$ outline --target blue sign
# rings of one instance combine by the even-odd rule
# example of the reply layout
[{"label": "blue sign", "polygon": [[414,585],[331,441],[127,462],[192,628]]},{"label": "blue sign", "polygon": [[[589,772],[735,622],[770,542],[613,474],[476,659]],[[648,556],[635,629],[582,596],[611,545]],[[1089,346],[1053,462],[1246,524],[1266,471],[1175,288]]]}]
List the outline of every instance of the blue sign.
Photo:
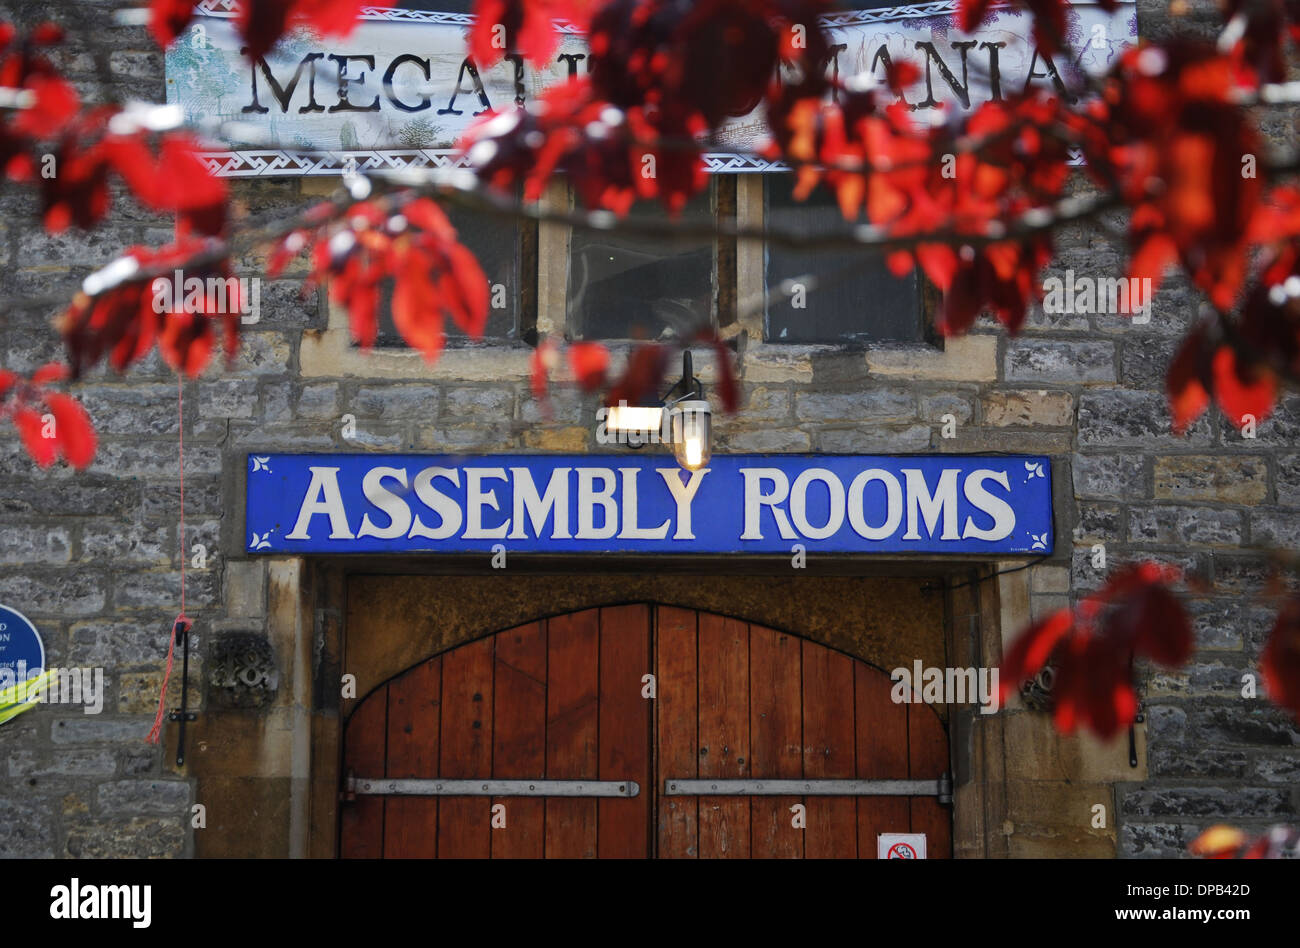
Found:
[{"label": "blue sign", "polygon": [[252,553],[486,553],[501,545],[509,552],[711,554],[788,554],[797,543],[811,553],[1044,554],[1053,550],[1050,462],[1042,456],[911,456],[715,455],[705,469],[693,473],[681,469],[670,455],[500,455],[480,456],[271,454],[248,457],[246,522],[247,550]]},{"label": "blue sign", "polygon": [[0,690],[34,677],[45,668],[45,650],[42,640],[33,623],[16,610],[0,605]]}]

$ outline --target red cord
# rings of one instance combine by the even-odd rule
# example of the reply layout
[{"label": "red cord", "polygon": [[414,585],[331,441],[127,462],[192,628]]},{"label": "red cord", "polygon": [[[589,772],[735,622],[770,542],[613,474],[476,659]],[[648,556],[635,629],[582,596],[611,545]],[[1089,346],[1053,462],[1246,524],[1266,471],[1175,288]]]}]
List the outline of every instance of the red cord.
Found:
[{"label": "red cord", "polygon": [[183,410],[183,374],[178,371],[178,410],[180,489],[180,521],[178,529],[178,538],[180,557],[181,587],[181,609],[179,615],[173,621],[165,671],[155,720],[146,740],[149,744],[157,744],[160,738],[165,711],[166,696],[174,661],[177,628],[183,623],[187,632],[192,624],[185,612],[186,600],[186,585],[185,564],[186,556],[184,532],[185,527],[184,474],[183,430],[184,423]]}]

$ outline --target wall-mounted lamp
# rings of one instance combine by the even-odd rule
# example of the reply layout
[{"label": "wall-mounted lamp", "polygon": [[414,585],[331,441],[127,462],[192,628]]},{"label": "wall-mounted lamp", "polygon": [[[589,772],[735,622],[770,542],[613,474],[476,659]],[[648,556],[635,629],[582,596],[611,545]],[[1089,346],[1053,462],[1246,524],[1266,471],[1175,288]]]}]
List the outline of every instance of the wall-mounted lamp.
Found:
[{"label": "wall-mounted lamp", "polygon": [[[711,407],[705,397],[702,384],[694,377],[692,357],[688,349],[683,354],[683,376],[664,396],[658,405],[632,406],[621,403],[608,409],[605,419],[606,431],[622,435],[626,442],[634,447],[655,441],[666,441],[672,444],[677,462],[686,469],[693,471],[705,467],[711,458]],[[669,427],[665,433],[665,421]]]}]

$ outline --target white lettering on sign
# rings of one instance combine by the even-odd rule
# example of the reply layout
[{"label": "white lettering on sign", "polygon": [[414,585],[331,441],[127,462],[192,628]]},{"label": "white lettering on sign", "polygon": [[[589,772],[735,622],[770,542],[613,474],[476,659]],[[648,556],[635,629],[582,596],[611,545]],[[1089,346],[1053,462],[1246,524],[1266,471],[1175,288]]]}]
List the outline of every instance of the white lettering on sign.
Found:
[{"label": "white lettering on sign", "polygon": [[[401,466],[374,466],[361,477],[360,494],[370,509],[348,511],[336,466],[310,466],[310,481],[298,505],[290,540],[319,538],[318,516],[326,519],[331,540],[354,538],[397,539],[632,540],[695,540],[693,503],[710,469],[687,473],[676,467],[654,468],[657,477],[640,478],[644,467],[555,467],[542,488],[534,471],[524,467],[427,467],[413,473]],[[897,473],[873,467],[850,476],[822,467],[805,468],[791,481],[787,471],[773,467],[742,467],[743,528],[738,540],[827,540],[847,528],[865,540],[1003,540],[1016,530],[1016,512],[1008,501],[1012,488],[1006,471],[948,468],[931,472],[905,467]],[[964,498],[967,514],[959,524],[959,498]]]},{"label": "white lettering on sign", "polygon": [[[166,54],[167,101],[181,106],[188,120],[213,119],[256,123],[268,147],[346,154],[351,160],[307,163],[285,161],[260,172],[277,174],[340,173],[384,149],[395,162],[412,152],[451,149],[477,117],[532,103],[548,89],[589,72],[592,60],[585,36],[566,30],[557,35],[557,48],[545,63],[537,63],[510,52],[492,67],[480,68],[469,55],[465,15],[405,10],[399,19],[381,5],[363,8],[356,28],[346,37],[322,37],[296,29],[264,57],[250,61],[228,0],[202,0],[192,33],[171,46]],[[940,109],[963,113],[1037,89],[1073,101],[1138,38],[1131,0],[1122,0],[1109,12],[1093,2],[1075,0],[1068,5],[1072,32],[1093,38],[1068,58],[1038,47],[1030,29],[1031,21],[1018,10],[993,8],[970,34],[959,31],[953,15],[936,10],[934,3],[900,4],[884,9],[834,12],[826,21],[825,72],[832,82],[868,76],[882,87],[878,94],[897,98],[921,124]],[[748,151],[768,133],[761,108],[725,121],[712,138],[718,148]],[[910,85],[895,92],[883,88],[884,77],[902,60],[917,67]],[[784,65],[773,78],[782,82],[797,81],[799,72]],[[223,161],[221,174],[240,174]]]},{"label": "white lettering on sign", "polygon": [[[992,494],[983,486],[986,481],[994,481],[1010,492],[1006,473],[981,469],[968,473],[962,485],[962,493],[973,508],[991,517],[991,526],[980,527],[970,515],[958,534],[958,469],[943,470],[932,491],[921,469],[904,469],[905,489],[892,473],[877,469],[865,470],[853,479],[846,494],[842,481],[834,473],[820,468],[803,471],[791,486],[784,471],[774,468],[744,468],[744,529],[741,540],[765,540],[762,525],[764,512],[770,515],[782,539],[825,539],[838,533],[847,517],[851,528],[864,539],[881,540],[894,536],[906,515],[907,528],[902,540],[922,540],[922,528],[931,539],[954,540],[972,538],[994,541],[1008,537],[1015,528],[1015,512],[1005,500]],[[809,523],[806,511],[810,485],[820,483],[829,494],[829,520],[821,525]],[[884,518],[878,527],[867,523],[866,486],[879,482],[885,489]]]},{"label": "white lettering on sign", "polygon": [[354,535],[350,531],[338,482],[338,467],[310,467],[312,477],[294,529],[287,537],[291,539],[309,539],[307,528],[313,516],[322,513],[329,517],[331,525],[330,539],[352,539]]}]

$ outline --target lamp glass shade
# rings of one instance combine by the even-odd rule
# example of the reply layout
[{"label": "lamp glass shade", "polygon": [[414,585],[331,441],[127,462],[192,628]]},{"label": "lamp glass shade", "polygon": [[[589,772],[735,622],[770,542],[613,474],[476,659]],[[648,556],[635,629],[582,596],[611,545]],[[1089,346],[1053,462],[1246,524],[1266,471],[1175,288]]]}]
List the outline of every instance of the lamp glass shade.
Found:
[{"label": "lamp glass shade", "polygon": [[683,468],[693,471],[705,467],[711,458],[711,408],[707,400],[679,401],[672,414],[672,436],[674,453],[678,462]]}]

